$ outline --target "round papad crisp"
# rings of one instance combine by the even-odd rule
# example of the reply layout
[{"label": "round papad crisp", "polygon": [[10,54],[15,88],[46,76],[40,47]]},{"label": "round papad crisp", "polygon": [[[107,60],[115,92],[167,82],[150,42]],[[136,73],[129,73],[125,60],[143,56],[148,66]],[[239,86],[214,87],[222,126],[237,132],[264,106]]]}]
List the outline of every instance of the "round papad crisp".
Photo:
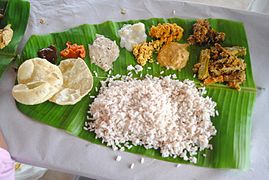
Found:
[{"label": "round papad crisp", "polygon": [[53,92],[55,93],[59,90],[60,90],[63,83],[63,77],[61,71],[58,66],[55,65],[51,63],[45,59],[39,58],[34,58],[26,61],[19,67],[17,76],[18,84],[25,84],[36,81],[47,82],[54,87],[56,91]]},{"label": "round papad crisp", "polygon": [[63,84],[62,89],[53,96],[50,100],[51,101],[57,104],[62,105],[71,105],[75,104],[80,101],[83,97],[89,93],[92,88],[93,84],[93,78],[91,72],[88,67],[86,63],[80,58],[76,59],[68,59],[61,61],[59,67],[62,73],[63,77]]},{"label": "round papad crisp", "polygon": [[12,92],[13,97],[19,102],[28,105],[33,105],[42,103],[46,101],[53,96],[58,89],[51,85],[47,82],[37,81],[33,82],[32,82],[25,84],[18,84],[13,87]]}]

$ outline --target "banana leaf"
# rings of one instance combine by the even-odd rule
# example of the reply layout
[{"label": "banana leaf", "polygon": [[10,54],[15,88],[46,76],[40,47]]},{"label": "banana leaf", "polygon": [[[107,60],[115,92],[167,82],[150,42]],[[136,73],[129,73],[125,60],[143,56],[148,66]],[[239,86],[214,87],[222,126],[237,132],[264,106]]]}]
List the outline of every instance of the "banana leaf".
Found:
[{"label": "banana leaf", "polygon": [[0,77],[10,63],[16,56],[16,54],[17,48],[22,39],[27,26],[30,10],[30,4],[28,1],[24,0],[10,0],[8,1],[1,1],[0,4],[0,8],[5,10],[4,11],[4,17],[0,22],[0,28],[4,28],[7,24],[11,24],[11,28],[13,29],[13,37],[11,41],[5,48],[1,49],[0,50]]},{"label": "banana leaf", "polygon": [[[220,168],[236,168],[245,169],[249,167],[250,140],[252,119],[252,114],[256,93],[255,85],[252,74],[249,50],[245,58],[247,65],[247,80],[243,83],[239,92],[229,88],[223,84],[214,84],[206,87],[208,94],[216,103],[220,116],[212,118],[213,123],[218,131],[216,136],[210,141],[213,145],[213,150],[206,150],[197,154],[198,161],[196,165],[205,167]],[[117,32],[124,24],[129,23],[143,22],[146,26],[147,34],[152,25],[165,22],[176,23],[184,28],[184,36],[180,42],[186,42],[187,38],[192,32],[192,26],[195,21],[194,19],[186,19],[172,18],[170,19],[156,18],[144,20],[132,20],[125,22],[114,22],[108,21],[101,24],[85,24],[62,32],[43,35],[33,35],[26,44],[22,53],[21,59],[17,60],[18,65],[30,58],[36,57],[38,50],[53,44],[58,48],[58,53],[65,48],[66,41],[79,44],[83,44],[88,52],[88,44],[92,44],[97,34],[102,34],[120,44],[120,39]],[[94,89],[76,105],[60,106],[50,102],[46,102],[38,105],[29,106],[24,104],[16,103],[18,109],[25,114],[34,120],[63,130],[75,136],[97,144],[104,145],[100,139],[95,139],[95,134],[84,130],[83,128],[86,117],[89,104],[93,101],[89,96],[95,96],[99,93]],[[215,29],[226,33],[226,39],[223,44],[225,46],[231,46],[236,45],[248,48],[247,38],[243,24],[244,23],[221,19],[208,19]],[[154,76],[160,76],[160,71],[166,71],[162,75],[176,74],[179,80],[190,79],[200,84],[199,80],[193,77],[192,68],[194,64],[198,62],[199,53],[201,49],[206,47],[192,46],[189,48],[190,54],[190,59],[186,67],[182,71],[167,70],[154,63],[147,63],[142,73],[144,75],[148,73]],[[119,59],[113,65],[112,75],[123,74],[127,75],[127,66],[131,64],[135,66],[136,62],[132,54],[121,47]],[[189,163],[179,158],[163,158],[159,150],[147,149],[138,145],[126,151],[158,159],[178,163]],[[94,76],[94,86],[100,88],[100,81],[106,79],[107,73],[92,63],[91,62],[87,53],[85,61],[91,70],[97,72],[98,76]],[[62,60],[58,57],[58,63]],[[152,67],[149,71],[147,67]],[[206,153],[206,157],[202,156]]]}]

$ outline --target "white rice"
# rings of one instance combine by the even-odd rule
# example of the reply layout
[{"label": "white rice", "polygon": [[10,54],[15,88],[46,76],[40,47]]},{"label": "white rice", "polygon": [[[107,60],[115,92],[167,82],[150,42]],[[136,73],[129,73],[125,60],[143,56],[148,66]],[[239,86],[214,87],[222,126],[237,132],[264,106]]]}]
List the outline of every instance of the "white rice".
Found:
[{"label": "white rice", "polygon": [[163,157],[170,157],[178,156],[193,163],[197,162],[196,156],[198,151],[213,148],[209,141],[216,134],[216,130],[210,119],[216,112],[215,108],[216,104],[210,97],[203,97],[196,87],[193,81],[187,80],[182,82],[177,80],[172,80],[170,76],[159,78],[148,76],[142,80],[137,80],[129,78],[125,80],[106,80],[108,84],[103,82],[98,95],[90,107],[90,111],[94,120],[88,123],[90,131],[96,132],[96,137],[100,138],[115,150],[122,150],[128,141],[135,145],[141,145],[148,149],[150,148],[159,149]]},{"label": "white rice", "polygon": [[89,130],[87,127],[83,127],[83,129],[87,131],[88,130]]},{"label": "white rice", "polygon": [[133,162],[130,166],[130,169],[133,169],[134,168],[134,164]]},{"label": "white rice", "polygon": [[122,157],[118,155],[115,160],[119,162],[120,160],[121,162]]},{"label": "white rice", "polygon": [[215,112],[216,116],[219,116],[219,113],[217,109]]},{"label": "white rice", "polygon": [[143,164],[144,164],[144,160],[143,156],[140,160],[140,163]]},{"label": "white rice", "polygon": [[132,72],[128,72],[127,76],[131,76],[132,74]]},{"label": "white rice", "polygon": [[127,71],[130,71],[135,70],[135,67],[131,66],[133,65],[128,65],[127,67]]},{"label": "white rice", "polygon": [[135,72],[137,73],[143,71],[143,67],[140,65],[135,65]]},{"label": "white rice", "polygon": [[94,75],[97,77],[98,77],[98,73],[95,71],[93,71]]}]

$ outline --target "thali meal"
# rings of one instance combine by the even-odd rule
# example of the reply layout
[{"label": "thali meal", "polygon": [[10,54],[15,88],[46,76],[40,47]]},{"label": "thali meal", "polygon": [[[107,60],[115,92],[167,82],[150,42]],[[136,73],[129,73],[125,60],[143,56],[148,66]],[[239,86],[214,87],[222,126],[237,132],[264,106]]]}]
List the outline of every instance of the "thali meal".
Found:
[{"label": "thali meal", "polygon": [[[140,22],[124,24],[113,27],[113,36],[93,30],[91,40],[83,44],[65,39],[66,44],[52,44],[47,47],[39,47],[38,52],[32,53],[39,56],[27,60],[20,64],[17,75],[18,84],[13,87],[12,94],[17,102],[27,105],[34,105],[44,103],[51,103],[52,107],[74,105],[83,100],[83,109],[87,110],[84,115],[86,133],[94,133],[96,139],[99,139],[114,150],[128,150],[141,145],[145,150],[151,149],[158,150],[161,158],[179,158],[195,164],[206,158],[206,152],[215,149],[213,140],[219,131],[220,125],[216,126],[214,120],[226,114],[224,107],[224,100],[219,105],[212,95],[218,88],[229,87],[229,92],[235,93],[241,93],[247,78],[248,63],[244,59],[248,58],[247,53],[247,45],[237,44],[226,46],[225,39],[230,38],[229,33],[216,31],[207,19],[199,19],[189,25],[189,29],[185,29],[187,25],[167,22],[149,24]],[[66,45],[65,49],[58,48]]]}]

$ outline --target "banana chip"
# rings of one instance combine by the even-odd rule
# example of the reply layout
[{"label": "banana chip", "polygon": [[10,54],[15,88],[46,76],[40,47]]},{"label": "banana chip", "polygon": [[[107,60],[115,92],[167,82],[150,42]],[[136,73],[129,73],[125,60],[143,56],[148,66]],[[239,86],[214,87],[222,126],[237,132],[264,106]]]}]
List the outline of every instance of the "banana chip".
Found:
[{"label": "banana chip", "polygon": [[93,78],[91,73],[86,63],[80,58],[76,59],[68,59],[61,61],[59,67],[62,73],[63,77],[63,82],[62,89],[53,96],[50,100],[51,101],[57,104],[62,105],[71,105],[75,104],[79,101],[86,95],[89,93],[92,88],[93,84]]}]

